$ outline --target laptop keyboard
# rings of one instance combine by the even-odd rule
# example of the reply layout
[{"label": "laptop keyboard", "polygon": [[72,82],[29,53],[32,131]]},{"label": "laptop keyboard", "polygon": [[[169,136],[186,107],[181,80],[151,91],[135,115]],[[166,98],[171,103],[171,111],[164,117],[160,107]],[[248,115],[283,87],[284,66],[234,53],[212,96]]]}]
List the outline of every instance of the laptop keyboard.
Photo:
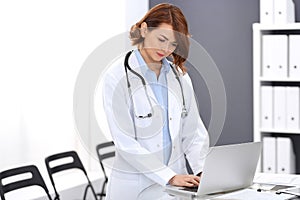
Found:
[{"label": "laptop keyboard", "polygon": [[184,188],[179,189],[182,190],[193,192],[197,192],[198,191],[198,187],[186,187]]}]

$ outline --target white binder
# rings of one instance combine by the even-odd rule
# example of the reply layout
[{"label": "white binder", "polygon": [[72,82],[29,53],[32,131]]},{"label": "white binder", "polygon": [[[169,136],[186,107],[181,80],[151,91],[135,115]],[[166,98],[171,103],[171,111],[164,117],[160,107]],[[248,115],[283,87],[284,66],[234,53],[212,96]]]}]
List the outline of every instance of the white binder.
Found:
[{"label": "white binder", "polygon": [[299,98],[300,92],[299,87],[286,87],[286,103],[287,113],[286,111],[287,119],[287,129],[290,130],[299,130],[300,127],[299,126],[300,121],[299,120]]},{"label": "white binder", "polygon": [[263,35],[262,38],[262,64],[263,62],[262,76],[266,78],[273,78],[271,79],[277,78],[281,79],[282,78],[287,78],[288,76],[287,63],[288,65],[288,36],[286,35]]},{"label": "white binder", "polygon": [[276,138],[274,137],[263,137],[263,172],[266,173],[275,173],[277,172],[276,163],[277,165],[276,156]]},{"label": "white binder", "polygon": [[295,21],[295,6],[293,1],[291,0],[274,0],[274,23],[284,24],[289,23],[294,23]]},{"label": "white binder", "polygon": [[295,173],[295,156],[291,139],[286,137],[278,137],[277,140],[277,173],[291,174]]},{"label": "white binder", "polygon": [[300,77],[300,58],[299,54],[300,50],[300,35],[289,35],[289,77],[292,78],[299,79]]},{"label": "white binder", "polygon": [[273,126],[273,90],[272,86],[261,86],[261,98],[260,102],[261,110],[260,116],[261,122],[261,128],[264,129],[271,129]]},{"label": "white binder", "polygon": [[274,22],[274,5],[273,0],[260,0],[260,23],[267,24],[273,24]]},{"label": "white binder", "polygon": [[286,128],[286,87],[284,86],[277,86],[273,87],[274,91],[273,95],[274,111],[273,124],[273,128],[276,129],[282,130]]}]

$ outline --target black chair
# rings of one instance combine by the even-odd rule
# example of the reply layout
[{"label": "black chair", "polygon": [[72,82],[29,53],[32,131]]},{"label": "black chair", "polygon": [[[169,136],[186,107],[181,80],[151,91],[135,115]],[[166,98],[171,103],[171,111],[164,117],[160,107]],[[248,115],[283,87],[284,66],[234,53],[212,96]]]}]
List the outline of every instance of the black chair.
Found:
[{"label": "black chair", "polygon": [[[7,170],[0,173],[0,190],[1,200],[5,200],[5,198],[4,194],[14,190],[20,189],[25,187],[34,186],[39,186],[43,188],[47,195],[49,200],[52,200],[46,185],[37,167],[33,165],[28,165],[30,166],[24,166]],[[29,178],[18,180],[14,182],[11,182],[7,184],[3,184],[3,179],[18,175],[24,174],[26,173],[31,173],[31,177]]]},{"label": "black chair", "polygon": [[103,196],[106,196],[105,187],[108,181],[108,179],[107,174],[105,170],[103,161],[106,159],[113,158],[115,155],[114,143],[111,140],[110,142],[106,142],[101,144],[98,144],[96,147],[97,154],[99,159],[100,165],[102,169],[104,176],[105,179],[103,184],[102,187],[101,193],[99,194],[100,196],[100,200],[101,200]]},{"label": "black chair", "polygon": [[[45,162],[49,176],[55,192],[55,199],[53,200],[60,200],[60,198],[55,185],[53,177],[53,174],[66,170],[73,169],[77,169],[81,170],[84,174],[88,182],[84,192],[84,196],[83,199],[85,200],[86,198],[87,192],[89,188],[90,188],[92,192],[95,199],[97,200],[97,196],[89,178],[85,169],[78,155],[75,151],[68,151],[70,152],[65,152],[53,155],[50,156],[45,159]],[[69,157],[73,158],[73,161],[71,162],[60,164],[53,167],[50,167],[50,163],[53,161],[65,158],[67,158]]]}]

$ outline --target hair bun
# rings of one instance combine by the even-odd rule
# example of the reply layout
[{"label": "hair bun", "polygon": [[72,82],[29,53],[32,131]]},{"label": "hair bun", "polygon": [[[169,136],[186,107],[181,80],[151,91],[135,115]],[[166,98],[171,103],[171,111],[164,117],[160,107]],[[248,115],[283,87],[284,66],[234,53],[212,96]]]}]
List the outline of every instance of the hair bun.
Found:
[{"label": "hair bun", "polygon": [[131,28],[130,33],[130,37],[132,40],[139,39],[141,36],[140,28],[139,28],[135,25],[134,24]]}]

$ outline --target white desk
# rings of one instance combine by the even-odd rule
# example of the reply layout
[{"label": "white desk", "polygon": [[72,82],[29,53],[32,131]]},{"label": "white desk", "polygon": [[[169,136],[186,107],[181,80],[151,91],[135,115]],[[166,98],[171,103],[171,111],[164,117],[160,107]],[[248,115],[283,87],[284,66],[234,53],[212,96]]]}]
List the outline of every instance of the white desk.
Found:
[{"label": "white desk", "polygon": [[[233,193],[213,195],[208,195],[204,197],[198,198],[200,197],[189,197],[180,195],[172,196],[166,193],[164,189],[158,186],[153,186],[152,188],[148,188],[140,197],[139,199],[144,200],[151,200],[155,199],[164,200],[206,200],[212,199],[219,200],[233,200],[231,199],[238,200],[256,200],[260,199],[269,200],[281,200],[286,198],[284,197],[292,197],[289,195],[282,194],[278,195],[270,192],[258,192],[253,189],[249,189],[241,191],[237,191]],[[259,183],[283,185],[291,185],[300,186],[300,175],[293,175],[275,174],[271,174],[257,173],[254,179],[254,183]]]}]

